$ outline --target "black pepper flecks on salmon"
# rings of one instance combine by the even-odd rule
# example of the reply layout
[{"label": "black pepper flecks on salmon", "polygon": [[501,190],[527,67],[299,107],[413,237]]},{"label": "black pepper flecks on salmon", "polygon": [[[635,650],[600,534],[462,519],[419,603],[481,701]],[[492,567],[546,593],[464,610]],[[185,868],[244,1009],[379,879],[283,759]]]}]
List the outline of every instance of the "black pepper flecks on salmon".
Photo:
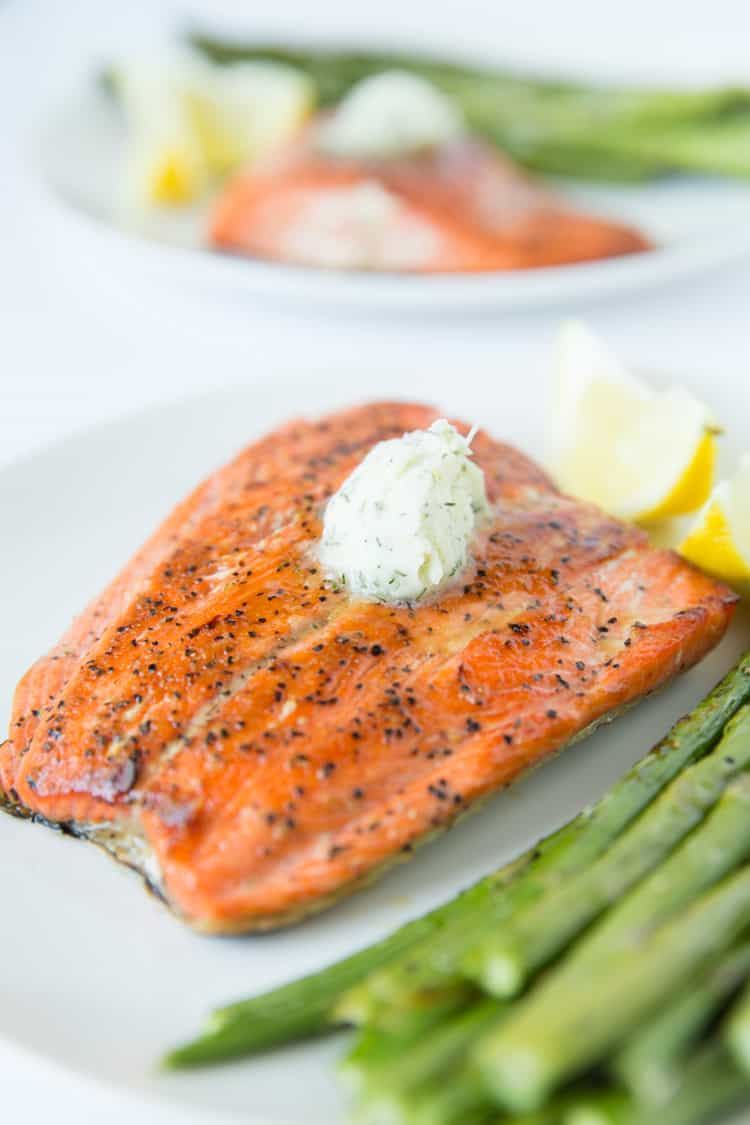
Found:
[{"label": "black pepper flecks on salmon", "polygon": [[426,406],[384,403],[360,407],[314,422],[293,422],[251,446],[185,500],[50,654],[35,663],[17,688],[9,741],[0,748],[0,783],[15,806],[93,837],[146,872],[176,912],[203,931],[236,931],[274,927],[322,908],[410,850],[419,839],[449,824],[479,798],[507,784],[591,726],[696,662],[720,639],[730,619],[735,596],[669,552],[652,550],[643,534],[561,494],[528,458],[480,433],[474,443],[494,514],[475,542],[472,561],[460,581],[435,599],[413,607],[358,603],[326,584],[313,554],[325,501],[374,443],[429,424],[438,416]]}]

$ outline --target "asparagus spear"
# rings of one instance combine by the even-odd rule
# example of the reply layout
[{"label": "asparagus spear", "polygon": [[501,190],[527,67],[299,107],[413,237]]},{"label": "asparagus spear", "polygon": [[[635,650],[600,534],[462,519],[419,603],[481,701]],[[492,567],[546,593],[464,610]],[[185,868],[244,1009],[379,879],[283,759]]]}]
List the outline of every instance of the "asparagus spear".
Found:
[{"label": "asparagus spear", "polygon": [[[731,153],[725,140],[715,140],[714,129],[743,120],[743,128],[749,127],[750,90],[731,87],[692,91],[675,91],[597,86],[517,75],[493,68],[464,65],[413,53],[289,48],[224,42],[198,34],[191,36],[192,45],[216,62],[225,63],[252,58],[283,62],[301,69],[313,79],[322,105],[335,104],[357,81],[389,68],[405,69],[429,80],[458,102],[471,129],[501,147],[521,162],[545,172],[609,179],[639,179],[678,169],[749,175],[750,169],[742,147]],[[680,126],[698,130],[690,137],[680,137]]]},{"label": "asparagus spear", "polygon": [[540,1107],[557,1086],[599,1061],[714,957],[730,947],[750,924],[750,867],[744,868],[692,905],[686,913],[656,931],[640,944],[618,952],[608,961],[592,962],[583,976],[579,968],[581,955],[585,960],[585,942],[532,990],[499,1025],[482,1035],[471,1053],[493,1098],[508,1109],[524,1113]]},{"label": "asparagus spear", "polygon": [[563,1125],[565,1106],[555,1099],[542,1109],[532,1113],[521,1115],[517,1115],[512,1118],[500,1117],[493,1117],[490,1125],[529,1125]]},{"label": "asparagus spear", "polygon": [[427,957],[441,958],[442,931],[452,935],[441,964],[456,965],[465,948],[465,926],[493,926],[506,910],[502,893],[531,863],[547,865],[550,880],[586,864],[599,854],[685,765],[700,758],[716,743],[727,720],[750,696],[750,655],[744,658],[694,711],[675,726],[671,733],[621,780],[600,801],[511,864],[490,875],[457,897],[424,917],[411,922],[386,939],[316,973],[259,996],[217,1010],[203,1036],[169,1053],[164,1062],[170,1068],[211,1064],[265,1050],[285,1042],[328,1032],[335,1023],[334,1007],[347,990],[384,965],[394,962],[396,981],[409,981],[410,971]]},{"label": "asparagus spear", "polygon": [[[577,969],[580,988],[585,989],[598,964],[616,971],[616,955],[631,948],[647,933],[747,859],[750,849],[750,775],[744,774],[728,787],[710,818],[685,841],[631,896],[609,913],[578,951]],[[726,998],[736,989],[750,970],[750,944],[745,944],[713,964],[710,971],[643,1029],[616,1055],[611,1067],[640,1100],[664,1099],[675,1092],[681,1078],[680,1067],[689,1049]],[[601,1113],[606,1105],[614,1113],[620,1101],[620,1095],[597,1104]]]},{"label": "asparagus spear", "polygon": [[[390,1103],[394,1094],[417,1090],[422,1084],[440,1081],[445,1070],[454,1064],[461,1062],[467,1050],[482,1029],[498,1019],[503,1009],[497,1001],[484,999],[455,1016],[440,1022],[426,1033],[402,1044],[399,1051],[389,1051],[382,1041],[371,1044],[366,1035],[344,1062],[342,1069],[347,1085],[358,1090],[361,1098],[372,1108],[377,1108],[374,1116]],[[384,1035],[386,1041],[392,1037]]]},{"label": "asparagus spear", "polygon": [[702,1050],[681,1069],[678,1083],[670,1096],[660,1104],[658,1110],[623,1090],[611,1088],[569,1094],[533,1114],[493,1119],[493,1125],[594,1125],[662,1125],[703,1125],[720,1117],[747,1102],[750,1097],[750,1086],[747,1079],[719,1045],[710,1045]]},{"label": "asparagus spear", "polygon": [[496,1119],[496,1112],[476,1071],[463,1063],[445,1070],[440,1080],[425,1084],[421,1090],[395,1090],[373,1102],[364,1101],[355,1115],[355,1125],[439,1125],[486,1125]]},{"label": "asparagus spear", "polygon": [[732,1011],[725,1027],[724,1038],[734,1058],[746,1076],[750,1081],[750,983],[748,983]]},{"label": "asparagus spear", "polygon": [[438,75],[435,83],[460,106],[470,130],[499,146],[520,162],[544,172],[609,179],[644,179],[675,169],[693,169],[740,175],[747,174],[748,163],[740,137],[736,152],[715,140],[723,131],[747,127],[750,96],[743,94],[741,103],[733,91],[715,91],[678,94],[600,89],[556,88],[550,91],[533,83],[493,79],[492,75]]},{"label": "asparagus spear", "polygon": [[[368,1079],[359,1086],[361,1105],[355,1119],[358,1125],[465,1125],[470,1121],[497,1122],[486,1090],[477,1072],[464,1060],[464,1053],[493,1013],[487,1001],[444,1028],[433,1029],[419,1050],[413,1051],[414,1043],[405,1045],[399,1070],[389,1069],[396,1054],[391,1045],[383,1068],[378,1057]],[[680,1125],[703,1121],[749,1097],[750,1085],[720,1046],[709,1046],[690,1059],[673,1060],[676,1069],[669,1090],[663,1090],[658,1105],[659,1125]],[[502,1119],[510,1125],[653,1125],[657,1111],[652,1101],[639,1099],[635,1092],[613,1087],[582,1089],[576,1088],[546,1102],[540,1109],[522,1116]],[[724,961],[715,983],[725,990],[745,971],[750,946],[745,945]],[[410,1072],[410,1059],[416,1064]]]},{"label": "asparagus spear", "polygon": [[563,1116],[563,1125],[653,1125],[657,1120],[659,1125],[699,1125],[713,1120],[746,1102],[750,1096],[750,1085],[747,1078],[733,1062],[721,1045],[711,1045],[696,1055],[685,1067],[678,1087],[671,1097],[656,1110],[621,1093],[607,1093],[581,1100],[571,1106]]},{"label": "asparagus spear", "polygon": [[590,119],[615,114],[619,119],[643,124],[691,121],[731,114],[750,106],[750,90],[731,86],[700,90],[605,86],[511,72],[492,66],[473,65],[434,57],[421,52],[379,51],[309,47],[287,47],[264,44],[223,41],[195,31],[188,36],[190,44],[215,63],[226,64],[257,59],[282,63],[304,71],[320,82],[328,81],[336,101],[357,82],[387,69],[407,69],[437,83],[473,83],[491,107],[499,95],[513,93],[532,98],[551,107],[572,103],[577,108],[585,104]]},{"label": "asparagus spear", "polygon": [[[634,947],[641,938],[747,859],[750,849],[750,775],[744,774],[729,786],[709,818],[630,896],[611,912],[575,953],[579,984],[585,990],[601,965],[617,971],[617,955]],[[641,1031],[622,1053],[621,1069],[616,1070],[642,1099],[646,1093],[662,1096],[674,1091],[678,1064],[722,1002],[750,969],[750,944],[723,958],[710,974]]]},{"label": "asparagus spear", "polygon": [[479,882],[462,894],[428,914],[412,921],[381,941],[315,973],[255,997],[218,1009],[213,1013],[205,1032],[194,1040],[169,1052],[163,1063],[171,1069],[211,1064],[266,1050],[283,1043],[325,1033],[341,1025],[333,1010],[337,999],[364,976],[389,960],[402,954],[413,945],[437,932],[454,911],[461,910],[465,902],[485,899],[491,888],[511,881],[536,853],[532,850]]},{"label": "asparagus spear", "polygon": [[[409,1023],[396,1030],[384,1030],[370,1025],[360,1029],[352,1045],[339,1063],[338,1076],[343,1086],[353,1095],[361,1095],[371,1085],[383,1086],[387,1082],[400,1071],[403,1058],[415,1047],[417,1058],[422,1053],[421,1044],[430,1039],[432,1030],[451,1026],[451,1018],[456,1014],[431,1010],[415,1015]],[[473,1012],[471,1007],[464,1011]]]},{"label": "asparagus spear", "polygon": [[[372,1101],[365,1099],[354,1117],[355,1125],[563,1125],[567,1111],[581,1102],[582,1094],[570,1091],[548,1101],[538,1110],[522,1115],[500,1116],[497,1107],[493,1105],[478,1070],[464,1060],[443,1072],[437,1079],[423,1083],[419,1089],[396,1089],[390,1091],[390,1096],[382,1096]],[[598,1091],[594,1091],[586,1101],[598,1101]]]},{"label": "asparagus spear", "polygon": [[[750,176],[750,113],[746,110],[740,114],[716,120],[685,122],[666,129],[624,125],[614,126],[607,136],[574,131],[550,136],[534,147],[526,160],[509,145],[507,150],[520,161],[547,173],[585,175],[583,160],[588,156],[594,170],[597,160],[601,160],[604,174],[602,178],[619,178],[608,172],[607,162],[619,160],[625,169],[643,169],[654,174],[676,171],[744,178]],[[558,153],[559,165],[554,167],[548,154],[550,148]]]},{"label": "asparagus spear", "polygon": [[585,869],[613,843],[624,829],[682,769],[711,750],[729,719],[750,697],[750,656],[744,658],[694,711],[677,723],[670,733],[594,805],[577,816],[564,829],[543,841],[536,859],[509,888],[493,887],[486,896],[465,899],[458,909],[445,916],[445,926],[410,947],[404,955],[384,962],[382,967],[366,976],[360,985],[343,996],[338,1006],[339,1016],[357,1023],[382,1020],[389,1007],[417,1008],[444,997],[447,990],[455,986],[462,974],[460,965],[467,949],[484,936],[502,929],[512,912],[538,899],[554,885]]},{"label": "asparagus spear", "polygon": [[[700,1086],[699,1074],[712,1081],[715,1075],[706,1071],[701,1054],[695,1062],[686,1062],[687,1054],[718,1009],[746,976],[750,965],[750,944],[745,943],[714,963],[708,973],[635,1036],[609,1065],[624,1082],[627,1088],[582,1092],[574,1090],[550,1101],[535,1112],[511,1120],[513,1125],[651,1125],[656,1104],[677,1125],[683,1117],[674,1115],[692,1104],[694,1093],[686,1094]],[[377,1125],[381,1120],[396,1123],[459,1122],[469,1109],[478,1116],[490,1103],[478,1076],[465,1066],[443,1086],[440,1079],[448,1062],[457,1063],[488,1017],[492,1018],[491,1008],[487,1008],[466,1039],[446,1036],[444,1042],[449,1054],[438,1047],[432,1066],[429,1062],[432,1043],[440,1044],[438,1032],[428,1036],[423,1049],[412,1057],[425,1059],[409,1082],[410,1044],[379,1032],[365,1031],[360,1038],[364,1076],[360,1071],[357,1089],[366,1106],[357,1119],[363,1125]],[[735,1071],[724,1058],[716,1069],[717,1107],[722,1108],[728,1079]],[[401,1071],[389,1069],[392,1061],[399,1058]],[[737,1084],[732,1078],[728,1088],[733,1091]],[[471,1009],[464,1018],[467,1030]],[[701,1115],[688,1120],[704,1120]]]},{"label": "asparagus spear", "polygon": [[750,974],[750,946],[747,942],[720,959],[694,984],[689,984],[681,994],[633,1036],[615,1055],[608,1067],[638,1100],[647,1104],[663,1103],[679,1089],[685,1057],[727,1000]]},{"label": "asparagus spear", "polygon": [[[497,997],[516,994],[539,967],[548,962],[609,905],[616,901],[665,859],[671,850],[708,814],[732,778],[750,765],[750,707],[745,707],[730,721],[718,746],[703,760],[685,770],[597,862],[515,915],[499,932],[491,933],[465,956],[464,969]],[[741,817],[746,818],[750,789],[739,793]],[[738,819],[729,806],[730,827]],[[695,864],[700,864],[703,857],[699,846]],[[686,880],[679,880],[680,868],[676,874],[681,891]]]},{"label": "asparagus spear", "polygon": [[399,1059],[413,1040],[410,1034],[401,1035],[383,1031],[377,1028],[365,1027],[359,1031],[350,1049],[339,1062],[337,1070],[339,1081],[350,1095],[361,1097],[367,1088],[371,1075],[379,1070],[386,1069],[395,1059]]},{"label": "asparagus spear", "polygon": [[617,1089],[606,1089],[583,1095],[577,1099],[573,1099],[562,1115],[560,1125],[635,1125],[635,1115],[640,1111],[637,1103],[626,1093]]},{"label": "asparagus spear", "polygon": [[[448,79],[441,85],[462,107],[469,127],[496,144],[520,162],[543,172],[610,179],[639,179],[678,170],[745,177],[750,174],[748,139],[750,132],[750,100],[747,96],[740,111],[722,96],[696,95],[701,101],[670,103],[668,94],[661,108],[653,95],[601,94],[587,97],[562,95],[542,99],[525,91],[509,90],[495,96],[485,82]],[[674,116],[668,116],[671,103]]]},{"label": "asparagus spear", "polygon": [[669,858],[617,905],[608,911],[586,938],[586,958],[589,962],[600,957],[610,957],[615,950],[628,947],[676,913],[747,860],[750,847],[750,773],[745,772],[729,785],[707,820],[694,830]]}]

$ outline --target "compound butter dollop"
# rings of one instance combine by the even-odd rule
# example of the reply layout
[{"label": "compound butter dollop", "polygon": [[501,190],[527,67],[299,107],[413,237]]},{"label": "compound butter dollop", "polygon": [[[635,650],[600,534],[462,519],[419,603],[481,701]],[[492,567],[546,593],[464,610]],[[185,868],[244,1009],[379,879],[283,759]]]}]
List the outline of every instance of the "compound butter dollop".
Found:
[{"label": "compound butter dollop", "polygon": [[341,102],[331,117],[319,129],[318,146],[329,155],[346,158],[382,159],[395,158],[438,148],[463,135],[465,128],[461,112],[455,103],[427,80],[404,71],[390,70],[368,77],[357,83]]},{"label": "compound butter dollop", "polygon": [[347,589],[353,597],[382,602],[414,601],[441,588],[466,565],[470,542],[479,521],[489,512],[482,470],[472,461],[471,434],[465,439],[447,420],[438,420],[425,431],[415,431],[376,445],[327,502],[319,558],[331,580]]}]

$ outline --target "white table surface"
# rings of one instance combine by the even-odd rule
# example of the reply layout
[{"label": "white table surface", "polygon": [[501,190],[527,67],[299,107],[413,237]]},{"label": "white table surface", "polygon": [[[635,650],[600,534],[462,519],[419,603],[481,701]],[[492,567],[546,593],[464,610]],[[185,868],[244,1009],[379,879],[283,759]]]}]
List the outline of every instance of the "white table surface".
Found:
[{"label": "white table surface", "polygon": [[[30,158],[34,124],[50,99],[88,60],[127,42],[142,43],[164,26],[168,15],[195,16],[207,5],[149,0],[0,1],[0,426],[0,466],[83,427],[151,403],[234,381],[263,381],[279,369],[306,368],[310,359],[349,369],[353,397],[372,393],[358,378],[358,369],[393,364],[413,371],[413,396],[430,399],[430,362],[454,363],[459,386],[462,369],[476,362],[495,364],[498,396],[512,394],[515,380],[539,377],[549,359],[554,330],[563,310],[443,319],[339,315],[253,300],[223,308],[208,293],[166,292],[163,282],[120,264],[115,272],[105,253],[81,255],[67,220],[37,181]],[[439,5],[381,0],[367,9],[338,0],[303,4],[301,0],[275,0],[272,13],[235,1],[232,21],[257,33],[382,36],[397,23],[404,41],[423,42],[429,12],[431,42],[471,45],[490,43],[495,52],[520,63],[669,80],[750,79],[746,67],[750,15],[744,0],[715,0],[710,6],[634,0],[625,5],[605,5],[596,0],[570,0],[565,5],[529,0],[520,5],[455,0]],[[750,384],[749,310],[750,267],[748,263],[661,290],[564,309],[565,314],[584,315],[639,367],[703,373],[747,395]],[[186,1113],[139,1106],[0,1046],[0,1103],[8,1120],[23,1109],[25,1122],[97,1122],[189,1125]],[[216,18],[231,5],[213,3]]]}]

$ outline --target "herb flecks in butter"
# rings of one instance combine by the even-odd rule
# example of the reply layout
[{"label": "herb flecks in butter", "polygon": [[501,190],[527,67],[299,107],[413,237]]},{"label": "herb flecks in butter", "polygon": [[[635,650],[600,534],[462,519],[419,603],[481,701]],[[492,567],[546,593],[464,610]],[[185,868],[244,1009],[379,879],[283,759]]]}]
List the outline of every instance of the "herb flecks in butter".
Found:
[{"label": "herb flecks in butter", "polygon": [[489,512],[483,473],[472,459],[471,434],[467,439],[445,420],[438,420],[426,431],[415,431],[376,445],[327,503],[319,557],[331,581],[347,588],[353,597],[382,602],[414,601],[443,587],[466,566],[471,540],[478,523]]}]

